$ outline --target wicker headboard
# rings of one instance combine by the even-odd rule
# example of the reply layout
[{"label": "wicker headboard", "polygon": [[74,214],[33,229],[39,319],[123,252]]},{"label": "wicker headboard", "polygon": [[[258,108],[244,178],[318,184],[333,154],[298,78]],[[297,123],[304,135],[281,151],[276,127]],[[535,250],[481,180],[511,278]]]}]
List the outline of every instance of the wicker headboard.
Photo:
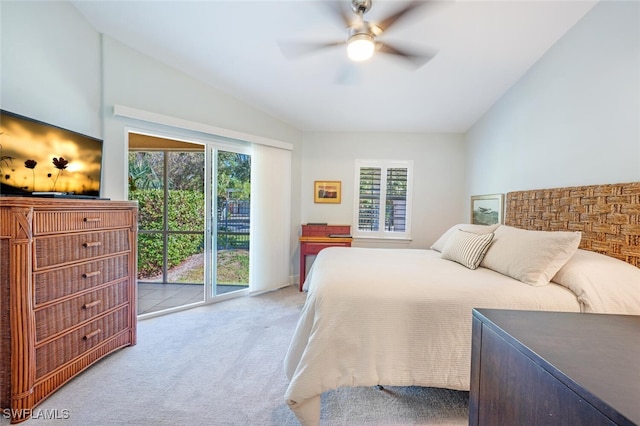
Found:
[{"label": "wicker headboard", "polygon": [[562,231],[560,230],[581,231],[582,235],[580,248],[605,254],[622,260],[640,268],[640,181],[631,183],[611,184],[508,192],[506,199],[505,225],[531,230]]}]

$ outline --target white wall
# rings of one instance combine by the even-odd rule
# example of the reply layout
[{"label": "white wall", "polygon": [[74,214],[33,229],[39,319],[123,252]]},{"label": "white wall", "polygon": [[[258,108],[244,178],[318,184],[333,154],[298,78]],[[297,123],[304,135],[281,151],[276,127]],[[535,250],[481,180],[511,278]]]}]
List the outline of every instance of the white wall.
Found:
[{"label": "white wall", "polygon": [[632,1],[603,1],[597,5],[541,58],[538,62],[467,134],[467,195],[490,193],[504,193],[514,190],[635,181],[640,180],[640,3]]},{"label": "white wall", "polygon": [[[414,160],[414,173],[412,236],[413,240],[406,246],[413,248],[427,248],[451,225],[463,220],[465,162],[463,136],[455,134],[366,133],[304,133],[301,164],[301,223],[316,222],[327,222],[331,224],[353,224],[355,181],[355,159],[368,159]],[[342,204],[315,204],[313,200],[313,184],[315,180],[337,180],[342,182]],[[364,241],[356,241],[354,245],[364,245]],[[389,246],[389,243],[381,243],[376,246]]]},{"label": "white wall", "polygon": [[2,1],[0,28],[1,52],[0,105],[3,109],[91,136],[100,138],[102,134],[100,110],[101,101],[100,36],[69,3],[47,2],[12,2]]}]

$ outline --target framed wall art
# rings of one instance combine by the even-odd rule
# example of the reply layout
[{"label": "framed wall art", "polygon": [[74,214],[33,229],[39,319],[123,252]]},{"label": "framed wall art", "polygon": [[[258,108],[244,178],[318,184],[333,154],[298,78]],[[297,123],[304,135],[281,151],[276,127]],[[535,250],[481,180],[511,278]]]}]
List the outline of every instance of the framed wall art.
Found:
[{"label": "framed wall art", "polygon": [[337,204],[341,203],[341,181],[314,181],[314,203],[332,203]]},{"label": "framed wall art", "polygon": [[471,197],[471,223],[484,225],[503,224],[503,212],[504,194],[491,194],[489,195],[480,195]]}]

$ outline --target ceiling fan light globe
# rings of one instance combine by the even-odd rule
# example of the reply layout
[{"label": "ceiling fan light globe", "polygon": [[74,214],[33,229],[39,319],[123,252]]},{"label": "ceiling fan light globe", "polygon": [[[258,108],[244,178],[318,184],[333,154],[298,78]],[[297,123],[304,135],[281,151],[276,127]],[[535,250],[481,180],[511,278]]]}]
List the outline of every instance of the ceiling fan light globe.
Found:
[{"label": "ceiling fan light globe", "polygon": [[367,34],[356,34],[349,38],[347,46],[347,54],[350,59],[357,62],[364,61],[370,59],[373,55],[375,48],[374,38]]}]

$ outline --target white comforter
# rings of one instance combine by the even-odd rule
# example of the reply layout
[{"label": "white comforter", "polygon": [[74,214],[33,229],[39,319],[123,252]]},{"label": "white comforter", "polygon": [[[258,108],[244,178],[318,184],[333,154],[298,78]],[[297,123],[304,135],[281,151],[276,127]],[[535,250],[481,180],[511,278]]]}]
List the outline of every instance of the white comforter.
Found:
[{"label": "white comforter", "polygon": [[369,386],[380,385],[437,387],[468,391],[470,384],[470,372],[472,308],[489,308],[580,312],[580,305],[575,294],[566,288],[552,283],[541,287],[534,287],[484,268],[470,270],[456,263],[440,259],[440,253],[431,250],[347,248],[327,248],[318,255],[307,279],[308,296],[285,359],[285,370],[290,382],[284,398],[303,425],[318,425],[320,418],[320,395],[327,390],[345,386]]}]

